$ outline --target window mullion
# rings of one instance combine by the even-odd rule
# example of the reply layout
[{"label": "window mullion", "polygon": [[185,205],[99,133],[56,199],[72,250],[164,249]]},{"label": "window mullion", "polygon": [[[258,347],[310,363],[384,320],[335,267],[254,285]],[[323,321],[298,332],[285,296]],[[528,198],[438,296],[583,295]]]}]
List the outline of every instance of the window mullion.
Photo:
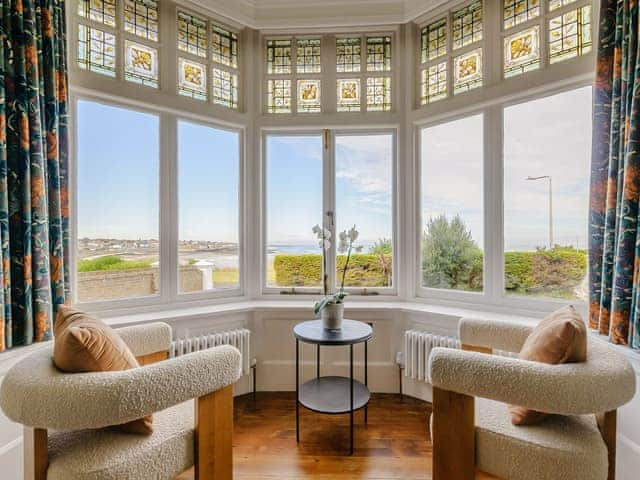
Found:
[{"label": "window mullion", "polygon": [[499,302],[504,293],[504,261],[503,180],[503,111],[501,106],[494,106],[485,110],[483,125],[483,169],[484,187],[484,289],[486,297],[493,303]]},{"label": "window mullion", "polygon": [[336,220],[335,179],[335,132],[326,128],[323,132],[323,216],[324,227],[331,229],[331,246],[329,250],[324,253],[327,255],[327,265],[329,285],[329,292],[335,291],[336,279],[336,267],[337,263],[336,259],[337,247]]},{"label": "window mullion", "polygon": [[492,85],[500,82],[503,75],[503,57],[502,34],[503,2],[498,2],[484,1],[483,28],[483,39],[479,46],[483,48],[483,85],[486,86]]},{"label": "window mullion", "polygon": [[177,119],[175,115],[166,113],[160,117],[160,128],[161,132],[160,145],[160,290],[160,295],[163,300],[175,300],[178,295],[178,191]]}]

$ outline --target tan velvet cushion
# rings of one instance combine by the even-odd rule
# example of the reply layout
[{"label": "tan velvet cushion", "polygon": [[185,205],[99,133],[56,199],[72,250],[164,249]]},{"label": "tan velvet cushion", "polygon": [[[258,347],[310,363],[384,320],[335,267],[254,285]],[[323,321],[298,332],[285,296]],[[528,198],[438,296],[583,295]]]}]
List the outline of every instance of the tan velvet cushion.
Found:
[{"label": "tan velvet cushion", "polygon": [[[55,365],[59,370],[70,373],[116,371],[126,370],[139,367],[137,360],[128,347],[115,331],[103,322],[71,307],[60,305],[54,323],[54,349],[53,360]],[[149,416],[115,427],[120,430],[133,433],[152,434],[152,417]]]},{"label": "tan velvet cushion", "polygon": [[[569,305],[552,313],[542,320],[533,330],[524,343],[519,354],[520,359],[550,364],[559,364],[586,361],[587,353],[587,333],[585,323],[573,306]],[[529,425],[541,422],[548,414],[517,406],[510,406],[511,420],[514,425]]]}]

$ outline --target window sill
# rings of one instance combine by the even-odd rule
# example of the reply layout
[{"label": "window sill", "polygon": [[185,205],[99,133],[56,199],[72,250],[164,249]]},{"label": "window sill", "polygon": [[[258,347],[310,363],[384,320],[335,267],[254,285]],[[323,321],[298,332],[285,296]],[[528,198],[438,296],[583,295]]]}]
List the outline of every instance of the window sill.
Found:
[{"label": "window sill", "polygon": [[[313,317],[312,310],[315,299],[301,300],[246,300],[212,305],[194,306],[123,315],[111,316],[107,314],[100,315],[109,325],[118,327],[146,323],[156,321],[186,321],[242,313],[278,311],[298,312],[309,317]],[[408,314],[446,316],[456,320],[463,317],[490,318],[504,320],[516,320],[534,323],[538,319],[531,316],[515,315],[448,306],[437,305],[414,301],[388,301],[352,300],[345,304],[346,314],[374,311],[398,312]]]}]

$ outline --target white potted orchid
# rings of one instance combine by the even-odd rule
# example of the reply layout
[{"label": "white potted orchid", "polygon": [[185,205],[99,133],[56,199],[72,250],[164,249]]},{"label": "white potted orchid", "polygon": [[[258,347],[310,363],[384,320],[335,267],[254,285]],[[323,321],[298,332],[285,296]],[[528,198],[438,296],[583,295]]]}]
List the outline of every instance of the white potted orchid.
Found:
[{"label": "white potted orchid", "polygon": [[347,252],[347,256],[341,279],[340,289],[337,293],[329,294],[328,281],[328,277],[326,265],[326,254],[329,250],[331,246],[330,240],[332,232],[317,225],[313,229],[319,240],[319,244],[323,250],[323,298],[314,305],[314,314],[320,315],[325,329],[333,330],[337,330],[341,329],[344,311],[344,300],[347,295],[344,289],[345,281],[354,244],[358,237],[359,233],[354,225],[350,230],[341,232],[339,236],[338,252],[343,253]]}]

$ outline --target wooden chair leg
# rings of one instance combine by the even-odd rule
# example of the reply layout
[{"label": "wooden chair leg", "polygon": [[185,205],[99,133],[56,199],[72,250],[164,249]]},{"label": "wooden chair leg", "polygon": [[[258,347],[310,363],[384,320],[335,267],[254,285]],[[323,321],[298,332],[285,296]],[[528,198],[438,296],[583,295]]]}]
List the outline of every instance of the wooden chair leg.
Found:
[{"label": "wooden chair leg", "polygon": [[232,480],[233,474],[232,441],[233,419],[233,404],[232,385],[197,399],[196,398],[195,433],[195,480]]},{"label": "wooden chair leg", "polygon": [[615,480],[616,448],[617,413],[617,410],[611,411],[596,415],[597,422],[600,432],[607,447],[608,453],[608,480]]},{"label": "wooden chair leg", "polygon": [[433,454],[433,467],[432,476],[433,480],[475,480],[475,431],[474,398],[469,396],[433,387],[433,423],[432,432]]},{"label": "wooden chair leg", "polygon": [[24,457],[24,480],[46,480],[48,465],[48,445],[47,430],[43,429],[36,429],[25,427],[23,433]]}]

